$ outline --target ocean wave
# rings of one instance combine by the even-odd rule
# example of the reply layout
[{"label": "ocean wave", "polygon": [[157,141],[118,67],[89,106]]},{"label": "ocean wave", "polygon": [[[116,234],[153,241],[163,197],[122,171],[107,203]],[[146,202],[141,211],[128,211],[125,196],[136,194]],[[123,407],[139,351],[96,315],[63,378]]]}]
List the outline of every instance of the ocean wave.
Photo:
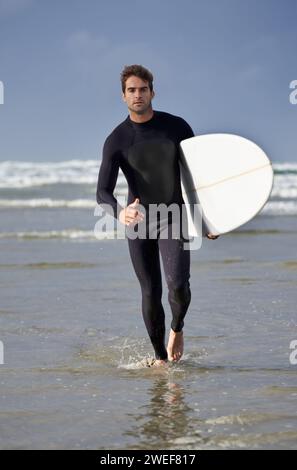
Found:
[{"label": "ocean wave", "polygon": [[[95,210],[98,205],[95,199],[73,199],[69,200],[65,199],[39,198],[34,198],[32,199],[0,199],[0,208],[22,209],[27,208],[61,208],[84,209],[91,209]],[[127,202],[126,192],[116,191],[115,196],[118,200],[120,204],[126,204]]]},{"label": "ocean wave", "polygon": [[[101,162],[94,160],[68,160],[70,161],[52,162],[30,162],[8,161],[0,162],[0,188],[14,188],[19,189],[37,186],[60,184],[91,184],[93,185],[97,183],[99,169]],[[126,182],[124,176],[120,170],[119,174],[118,185],[121,185]]]},{"label": "ocean wave", "polygon": [[60,239],[64,239],[82,241],[82,240],[93,241],[108,239],[116,239],[116,231],[110,231],[102,232],[96,231],[96,238],[94,232],[95,231],[90,231],[71,229],[66,229],[64,230],[40,231],[14,232],[0,232],[0,239]]},{"label": "ocean wave", "polygon": [[297,201],[269,201],[264,207],[261,212],[260,214],[279,216],[297,215]]},{"label": "ocean wave", "polygon": [[[75,209],[90,210],[94,211],[96,207],[99,207],[95,200],[91,199],[56,200],[49,198],[37,198],[33,199],[0,199],[0,209],[64,209],[62,208]],[[286,215],[297,215],[297,200],[269,200],[261,211],[259,215],[263,214],[268,215],[275,215],[279,216]],[[115,194],[121,204],[124,205],[125,200],[120,198],[120,193]]]},{"label": "ocean wave", "polygon": [[291,198],[292,199],[297,198],[297,173],[283,172],[275,172],[274,175],[273,187],[271,197],[273,198],[277,197],[287,199]]},{"label": "ocean wave", "polygon": [[292,199],[297,199],[297,186],[295,187],[276,187],[278,186],[274,187],[271,196],[271,198]]},{"label": "ocean wave", "polygon": [[65,200],[56,200],[49,198],[39,198],[34,199],[0,199],[0,208],[22,208],[20,209],[27,208],[67,208],[90,209],[95,209],[96,205],[96,201],[92,200],[85,199]]},{"label": "ocean wave", "polygon": [[297,162],[286,162],[282,163],[274,163],[272,164],[274,172],[277,174],[286,173],[297,174]]},{"label": "ocean wave", "polygon": [[[0,188],[24,188],[47,185],[68,183],[73,184],[96,184],[97,182],[99,169],[101,164],[101,160],[82,160],[74,159],[57,162],[36,162],[6,161],[0,162]],[[296,189],[297,184],[296,180],[297,176],[297,163],[293,162],[286,162],[282,163],[272,163],[276,179],[280,176],[290,177],[293,182]],[[120,169],[118,183],[120,185],[126,184],[125,177]]]},{"label": "ocean wave", "polygon": [[[57,162],[32,162],[10,161],[0,162],[0,209],[49,208],[57,209],[61,208],[94,210],[96,206],[95,192],[100,164],[100,160],[69,160]],[[297,215],[297,162],[273,163],[274,175],[274,180],[272,192],[268,202],[261,213],[272,215]],[[127,197],[128,189],[126,180],[120,169],[114,195],[119,201],[121,197]]]}]

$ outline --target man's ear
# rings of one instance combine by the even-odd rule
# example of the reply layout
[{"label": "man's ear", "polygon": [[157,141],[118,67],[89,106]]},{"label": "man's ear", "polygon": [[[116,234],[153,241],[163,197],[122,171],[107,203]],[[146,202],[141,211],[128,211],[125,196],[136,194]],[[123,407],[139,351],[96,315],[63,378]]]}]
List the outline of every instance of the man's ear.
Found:
[{"label": "man's ear", "polygon": [[155,93],[153,89],[152,94],[152,99],[155,97]]},{"label": "man's ear", "polygon": [[125,95],[123,92],[122,94],[122,99],[125,103],[126,101]]}]

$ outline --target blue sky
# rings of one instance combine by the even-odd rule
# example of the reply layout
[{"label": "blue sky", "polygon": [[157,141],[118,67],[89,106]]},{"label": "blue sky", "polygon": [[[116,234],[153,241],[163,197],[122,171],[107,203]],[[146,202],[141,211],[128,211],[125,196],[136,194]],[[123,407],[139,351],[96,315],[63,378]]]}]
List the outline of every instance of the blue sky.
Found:
[{"label": "blue sky", "polygon": [[297,26],[297,0],[152,0],[145,2],[130,0],[0,0],[0,79],[4,85],[4,104],[0,104],[0,160],[55,161],[73,159],[100,159],[104,140],[114,127],[128,115],[126,105],[122,102],[119,75],[125,64],[141,63],[154,73],[155,98],[153,108],[179,115],[186,119],[197,134],[216,132],[232,132],[249,138],[260,144],[274,162],[297,161],[297,106],[289,103],[290,82],[297,79]]}]

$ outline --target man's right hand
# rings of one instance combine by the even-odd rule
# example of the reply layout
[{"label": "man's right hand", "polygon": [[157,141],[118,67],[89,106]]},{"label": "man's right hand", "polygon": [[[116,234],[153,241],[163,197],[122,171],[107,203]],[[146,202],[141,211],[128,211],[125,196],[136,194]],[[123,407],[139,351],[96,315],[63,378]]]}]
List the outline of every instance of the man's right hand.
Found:
[{"label": "man's right hand", "polygon": [[144,214],[143,214],[136,208],[139,204],[139,200],[140,199],[136,198],[133,203],[132,203],[120,211],[119,218],[120,222],[121,222],[126,225],[133,225],[144,220]]}]

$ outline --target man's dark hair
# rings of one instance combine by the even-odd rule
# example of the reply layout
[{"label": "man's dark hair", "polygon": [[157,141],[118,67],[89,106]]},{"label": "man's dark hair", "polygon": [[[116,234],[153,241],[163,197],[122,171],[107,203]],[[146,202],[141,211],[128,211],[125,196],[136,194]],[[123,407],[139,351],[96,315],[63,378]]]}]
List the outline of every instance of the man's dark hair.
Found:
[{"label": "man's dark hair", "polygon": [[150,90],[153,91],[153,76],[151,72],[147,69],[141,65],[134,64],[134,65],[125,66],[121,74],[121,80],[122,90],[124,94],[125,92],[126,82],[129,77],[131,76],[135,76],[142,79],[143,80],[148,82]]}]

